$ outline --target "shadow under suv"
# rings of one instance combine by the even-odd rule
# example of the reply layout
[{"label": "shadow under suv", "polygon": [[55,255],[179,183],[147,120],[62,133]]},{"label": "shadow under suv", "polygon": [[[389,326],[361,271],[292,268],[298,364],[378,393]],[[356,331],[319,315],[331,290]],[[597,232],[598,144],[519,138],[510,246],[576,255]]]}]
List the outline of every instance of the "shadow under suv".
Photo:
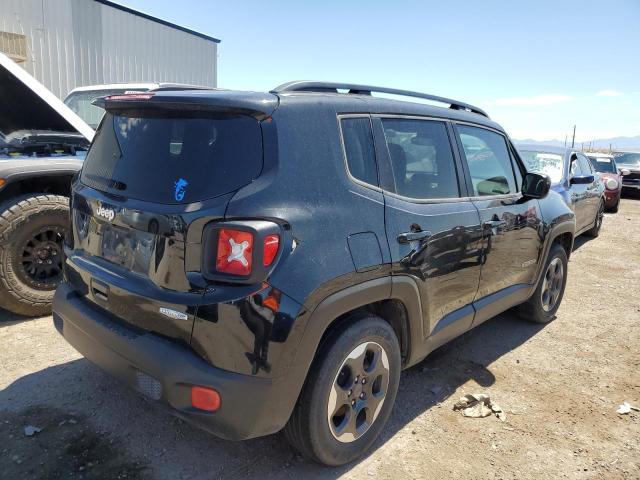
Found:
[{"label": "shadow under suv", "polygon": [[[402,369],[414,365],[439,346],[514,305],[532,321],[551,321],[562,300],[575,227],[574,214],[550,187],[549,177],[527,171],[504,131],[480,109],[451,99],[391,89],[320,82],[291,82],[266,93],[227,91],[171,91],[113,96],[99,101],[106,111],[78,178],[73,182],[71,203],[72,235],[66,240],[65,282],[57,289],[53,306],[54,323],[66,340],[88,359],[153,400],[168,404],[174,413],[223,438],[238,440],[284,431],[290,442],[308,457],[331,466],[346,463],[365,453],[380,433],[392,410]],[[372,91],[442,102],[447,108],[376,97]]]}]

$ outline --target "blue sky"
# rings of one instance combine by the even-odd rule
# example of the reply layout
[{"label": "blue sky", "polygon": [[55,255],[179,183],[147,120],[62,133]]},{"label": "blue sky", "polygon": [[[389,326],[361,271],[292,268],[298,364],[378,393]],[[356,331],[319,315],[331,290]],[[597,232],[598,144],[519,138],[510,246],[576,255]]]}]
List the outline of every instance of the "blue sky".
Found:
[{"label": "blue sky", "polygon": [[323,1],[115,0],[120,3],[221,39],[218,62],[218,85],[223,88],[266,90],[292,79],[336,80],[417,90],[454,98],[484,107],[492,118],[501,123],[513,138],[562,139],[577,123],[577,138],[582,141],[624,135],[640,135],[640,0],[574,1],[417,1]]}]

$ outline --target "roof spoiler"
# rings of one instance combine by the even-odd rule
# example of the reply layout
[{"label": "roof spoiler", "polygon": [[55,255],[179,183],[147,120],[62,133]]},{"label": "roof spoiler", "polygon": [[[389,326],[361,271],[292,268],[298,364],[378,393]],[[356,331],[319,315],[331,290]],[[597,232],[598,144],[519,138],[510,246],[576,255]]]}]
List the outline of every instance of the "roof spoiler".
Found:
[{"label": "roof spoiler", "polygon": [[260,121],[269,118],[277,103],[277,99],[273,96],[273,101],[268,103],[257,100],[244,98],[234,94],[238,92],[229,91],[229,95],[222,95],[228,91],[220,89],[197,89],[203,91],[221,94],[194,98],[188,96],[180,95],[181,91],[166,91],[152,90],[145,92],[119,94],[96,98],[92,103],[108,111],[135,109],[154,109],[199,112],[214,112],[222,114],[241,114],[253,117]]},{"label": "roof spoiler", "polygon": [[305,81],[293,81],[281,85],[270,91],[275,94],[281,93],[304,92],[319,92],[340,93],[340,90],[347,90],[347,94],[370,95],[374,92],[401,96],[425,99],[449,105],[449,108],[456,110],[462,110],[478,114],[489,118],[488,114],[480,108],[466,103],[444,97],[423,93],[399,89],[335,82]]}]

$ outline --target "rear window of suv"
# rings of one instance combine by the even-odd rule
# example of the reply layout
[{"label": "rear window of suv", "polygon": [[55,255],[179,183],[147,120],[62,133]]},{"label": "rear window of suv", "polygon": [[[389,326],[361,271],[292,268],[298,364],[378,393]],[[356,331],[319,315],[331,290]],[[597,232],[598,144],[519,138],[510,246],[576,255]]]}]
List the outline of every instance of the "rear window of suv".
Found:
[{"label": "rear window of suv", "polygon": [[257,120],[246,116],[215,116],[211,114],[194,114],[142,111],[106,113],[98,130],[83,166],[81,178],[82,183],[96,189],[130,198],[165,204],[190,203],[215,197],[235,190],[249,183],[260,174],[262,167],[262,143],[261,130]]}]

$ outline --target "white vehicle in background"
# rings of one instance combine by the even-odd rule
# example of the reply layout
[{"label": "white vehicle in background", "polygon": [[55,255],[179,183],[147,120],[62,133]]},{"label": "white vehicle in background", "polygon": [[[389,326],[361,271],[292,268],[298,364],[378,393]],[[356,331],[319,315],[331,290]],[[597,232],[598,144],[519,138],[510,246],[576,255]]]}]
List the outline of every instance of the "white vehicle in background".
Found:
[{"label": "white vehicle in background", "polygon": [[137,93],[169,89],[211,89],[211,87],[206,87],[183,84],[150,82],[143,82],[139,83],[120,83],[96,85],[85,86],[76,88],[71,91],[64,100],[64,103],[80,117],[95,131],[104,113],[102,108],[92,104],[97,98],[120,94]]}]

